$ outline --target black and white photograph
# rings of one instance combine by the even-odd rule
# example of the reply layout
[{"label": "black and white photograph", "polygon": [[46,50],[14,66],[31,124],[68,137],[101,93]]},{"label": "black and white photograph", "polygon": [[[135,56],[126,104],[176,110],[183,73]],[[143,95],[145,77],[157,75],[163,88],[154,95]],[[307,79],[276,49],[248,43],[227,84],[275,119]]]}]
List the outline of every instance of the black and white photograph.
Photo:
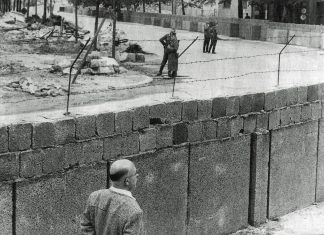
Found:
[{"label": "black and white photograph", "polygon": [[324,235],[324,0],[0,0],[0,235],[266,235]]}]

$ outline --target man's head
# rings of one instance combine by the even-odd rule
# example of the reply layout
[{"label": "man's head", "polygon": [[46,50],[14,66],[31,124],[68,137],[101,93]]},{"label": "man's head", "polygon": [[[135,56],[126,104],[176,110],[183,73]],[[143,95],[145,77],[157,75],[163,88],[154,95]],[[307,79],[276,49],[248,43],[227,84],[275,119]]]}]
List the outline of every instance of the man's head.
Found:
[{"label": "man's head", "polygon": [[171,32],[170,30],[170,35],[176,35],[176,29],[174,28],[172,28]]},{"label": "man's head", "polygon": [[118,160],[112,163],[111,167],[110,168],[110,178],[114,187],[127,190],[130,191],[134,190],[136,187],[137,179],[138,175],[136,171],[136,167],[135,167],[134,163],[129,160],[125,159],[121,159],[123,160]]}]

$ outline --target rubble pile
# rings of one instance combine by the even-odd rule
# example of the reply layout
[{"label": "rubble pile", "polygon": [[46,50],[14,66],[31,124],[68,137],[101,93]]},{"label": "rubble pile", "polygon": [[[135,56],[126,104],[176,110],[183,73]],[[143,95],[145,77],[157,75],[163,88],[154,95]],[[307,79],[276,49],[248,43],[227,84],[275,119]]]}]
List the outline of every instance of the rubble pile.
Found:
[{"label": "rubble pile", "polygon": [[[102,53],[97,51],[93,51],[92,53],[87,56],[84,67],[81,70],[81,74],[96,75],[110,75],[123,72],[125,71],[125,69],[121,69],[118,63],[115,59],[106,57],[107,56],[102,56]],[[71,61],[63,61],[54,63],[50,70],[50,72],[61,72],[64,74],[69,74],[70,70],[70,66],[71,66],[74,60],[74,59],[69,60]],[[80,66],[83,60],[84,56],[84,54],[83,54],[74,65],[74,69],[72,70],[72,74],[75,74],[77,70]]]},{"label": "rubble pile", "polygon": [[23,77],[16,81],[12,82],[7,85],[7,87],[26,92],[39,97],[43,97],[50,96],[54,97],[66,94],[67,90],[63,88],[58,84],[51,83],[53,84],[40,85],[30,77]]}]

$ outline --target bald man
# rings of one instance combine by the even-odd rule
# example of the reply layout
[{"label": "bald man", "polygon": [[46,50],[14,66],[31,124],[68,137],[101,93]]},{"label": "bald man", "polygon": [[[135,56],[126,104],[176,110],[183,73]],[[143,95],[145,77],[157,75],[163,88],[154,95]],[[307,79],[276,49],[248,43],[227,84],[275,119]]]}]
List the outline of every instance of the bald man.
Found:
[{"label": "bald man", "polygon": [[109,189],[97,190],[90,195],[84,212],[81,221],[81,228],[82,234],[101,235],[140,235],[144,234],[143,221],[143,212],[131,192],[136,188],[138,173],[137,175],[135,165],[130,161],[126,159],[118,160],[113,163],[110,168],[110,177],[112,185]]}]

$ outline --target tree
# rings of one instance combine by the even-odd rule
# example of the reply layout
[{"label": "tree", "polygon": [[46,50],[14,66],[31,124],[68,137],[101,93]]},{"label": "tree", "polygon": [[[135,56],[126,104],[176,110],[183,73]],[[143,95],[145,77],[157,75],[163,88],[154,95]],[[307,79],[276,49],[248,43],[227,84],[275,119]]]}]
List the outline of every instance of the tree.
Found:
[{"label": "tree", "polygon": [[44,0],[44,6],[43,10],[44,10],[42,19],[42,23],[44,24],[46,20],[47,16],[46,12],[47,14],[47,8],[46,10],[47,4],[47,0]]}]

